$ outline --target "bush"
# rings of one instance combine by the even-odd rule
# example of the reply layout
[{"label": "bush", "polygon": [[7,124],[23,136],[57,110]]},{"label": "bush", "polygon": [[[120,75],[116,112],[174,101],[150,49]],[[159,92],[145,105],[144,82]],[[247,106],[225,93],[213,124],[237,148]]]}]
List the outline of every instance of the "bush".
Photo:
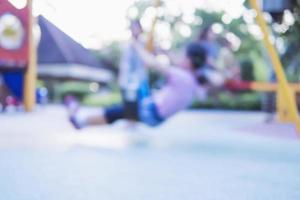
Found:
[{"label": "bush", "polygon": [[91,94],[85,97],[82,102],[85,105],[90,106],[94,106],[105,107],[110,106],[112,105],[121,103],[121,96],[120,92],[116,91],[112,92],[103,94]]},{"label": "bush", "polygon": [[192,108],[199,108],[214,109],[218,109],[239,110],[261,110],[261,97],[259,93],[250,92],[237,94],[232,94],[227,92],[223,92],[219,95],[219,99],[218,99],[217,105],[216,102],[213,98],[209,98],[206,100],[202,102],[195,102]]}]

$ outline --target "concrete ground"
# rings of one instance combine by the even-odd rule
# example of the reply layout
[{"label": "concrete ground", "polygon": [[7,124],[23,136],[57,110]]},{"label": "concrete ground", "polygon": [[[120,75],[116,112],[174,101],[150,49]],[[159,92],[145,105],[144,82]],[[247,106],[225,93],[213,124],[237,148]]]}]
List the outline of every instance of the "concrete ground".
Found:
[{"label": "concrete ground", "polygon": [[135,131],[124,130],[125,124],[120,122],[111,127],[97,127],[78,132],[74,131],[67,121],[65,111],[59,106],[44,107],[31,114],[12,114],[0,115],[0,199],[7,200],[92,200],[96,199],[115,200],[121,199],[154,200],[165,199],[242,200],[296,200],[300,199],[300,141],[293,126],[279,123],[267,124],[262,123],[265,117],[263,113],[214,111],[190,111],[181,113],[160,127],[152,129],[139,125]]}]

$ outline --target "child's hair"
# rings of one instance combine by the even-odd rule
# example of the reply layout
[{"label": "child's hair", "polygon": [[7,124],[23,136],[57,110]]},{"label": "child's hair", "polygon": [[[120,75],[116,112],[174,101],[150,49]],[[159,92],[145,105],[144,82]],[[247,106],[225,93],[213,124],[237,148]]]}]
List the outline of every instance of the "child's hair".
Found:
[{"label": "child's hair", "polygon": [[207,54],[206,50],[203,46],[203,45],[198,42],[193,42],[189,44],[186,49],[186,56],[191,60],[192,66],[194,70],[195,71],[196,71],[203,67],[206,63]]}]

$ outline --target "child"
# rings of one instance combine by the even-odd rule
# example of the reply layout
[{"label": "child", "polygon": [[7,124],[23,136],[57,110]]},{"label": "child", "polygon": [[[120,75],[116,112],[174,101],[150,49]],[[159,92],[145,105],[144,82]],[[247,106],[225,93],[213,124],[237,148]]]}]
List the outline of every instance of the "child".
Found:
[{"label": "child", "polygon": [[[189,44],[186,49],[185,57],[182,60],[180,66],[176,67],[166,66],[158,62],[155,57],[146,50],[142,45],[134,41],[133,46],[138,53],[144,64],[150,67],[166,77],[167,79],[165,86],[156,93],[142,100],[142,105],[139,111],[139,121],[140,121],[150,126],[157,126],[172,116],[190,106],[197,94],[198,85],[196,71],[204,65],[206,61],[206,53],[202,45],[197,42]],[[104,112],[98,115],[89,117],[82,117],[76,112],[72,113],[70,117],[70,121],[76,129],[81,129],[88,126],[101,125],[110,124],[120,119],[124,119],[125,113],[123,104],[104,109]]]},{"label": "child", "polygon": [[119,82],[122,94],[124,107],[125,109],[126,118],[134,121],[138,119],[138,111],[141,104],[139,100],[144,97],[149,95],[148,76],[146,68],[143,62],[138,53],[134,47],[133,42],[134,41],[143,45],[142,37],[143,33],[143,29],[139,21],[140,20],[132,20],[130,24],[130,29],[132,36],[132,41],[129,42],[124,49],[120,65]]}]

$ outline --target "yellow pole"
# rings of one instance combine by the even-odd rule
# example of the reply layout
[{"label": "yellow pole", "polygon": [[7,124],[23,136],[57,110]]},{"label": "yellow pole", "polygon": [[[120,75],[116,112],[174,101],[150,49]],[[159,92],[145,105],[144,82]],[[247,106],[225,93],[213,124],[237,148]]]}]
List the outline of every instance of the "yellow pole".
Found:
[{"label": "yellow pole", "polygon": [[158,18],[157,11],[160,5],[161,1],[162,0],[155,0],[155,4],[154,6],[156,9],[156,14],[152,22],[151,30],[150,30],[147,43],[146,45],[147,49],[149,52],[153,52],[154,48],[154,41],[155,27],[158,20]]},{"label": "yellow pole", "polygon": [[28,66],[25,73],[24,80],[24,90],[23,88],[24,94],[24,105],[25,111],[29,112],[33,110],[35,106],[36,100],[35,92],[36,88],[37,70],[37,65],[36,48],[33,35],[33,29],[34,19],[32,13],[32,1],[34,0],[27,0],[29,11],[30,12],[29,17],[28,37],[29,41],[29,61]]},{"label": "yellow pole", "polygon": [[284,98],[287,110],[292,119],[294,124],[295,124],[298,131],[300,134],[300,119],[298,114],[296,101],[293,97],[293,95],[291,89],[285,76],[285,73],[283,69],[281,61],[275,48],[272,44],[270,40],[270,36],[267,24],[265,20],[262,12],[260,7],[258,5],[257,0],[249,0],[251,7],[255,10],[256,10],[257,17],[256,18],[257,22],[260,27],[264,37],[263,36],[263,41],[270,56],[276,75],[279,83],[282,96],[282,98]]}]

